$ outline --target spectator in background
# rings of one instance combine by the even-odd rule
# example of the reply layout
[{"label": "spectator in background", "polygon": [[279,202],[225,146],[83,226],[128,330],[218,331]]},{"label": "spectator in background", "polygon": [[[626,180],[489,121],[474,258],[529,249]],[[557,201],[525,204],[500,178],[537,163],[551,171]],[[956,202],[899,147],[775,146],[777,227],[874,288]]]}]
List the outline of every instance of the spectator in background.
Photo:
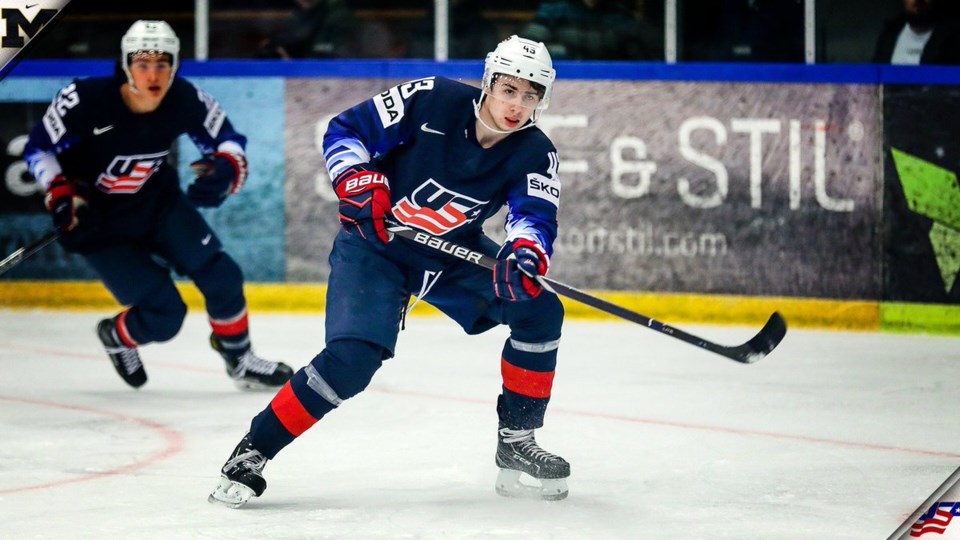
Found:
[{"label": "spectator in background", "polygon": [[875,50],[874,63],[910,65],[930,64],[951,65],[960,64],[960,25],[955,17],[951,17],[943,0],[903,0],[903,12],[885,25],[878,39]]},{"label": "spectator in background", "polygon": [[353,38],[358,35],[356,19],[344,0],[295,0],[296,6],[295,12],[279,30],[261,44],[257,57],[266,58],[294,59],[299,58],[340,58],[357,56]]},{"label": "spectator in background", "polygon": [[634,3],[622,0],[546,0],[540,5],[534,19],[520,32],[523,37],[545,43],[553,59],[577,60],[662,60],[662,38],[642,30],[643,26],[634,16]]}]

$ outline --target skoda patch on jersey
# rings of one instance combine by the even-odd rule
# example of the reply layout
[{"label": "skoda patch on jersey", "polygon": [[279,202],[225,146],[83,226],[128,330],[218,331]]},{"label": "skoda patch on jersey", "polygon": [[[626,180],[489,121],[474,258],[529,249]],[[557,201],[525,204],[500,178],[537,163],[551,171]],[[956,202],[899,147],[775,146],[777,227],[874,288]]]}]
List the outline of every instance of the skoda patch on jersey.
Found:
[{"label": "skoda patch on jersey", "polygon": [[397,87],[393,87],[385,91],[373,98],[374,102],[382,124],[384,128],[388,127],[397,123],[401,120],[404,114],[404,104]]},{"label": "skoda patch on jersey", "polygon": [[53,143],[58,143],[66,132],[66,127],[62,119],[66,115],[69,110],[74,108],[79,102],[79,97],[76,91],[76,84],[72,83],[61,90],[48,108],[42,120],[43,125],[47,132],[48,136]]},{"label": "skoda patch on jersey", "polygon": [[557,175],[559,160],[556,152],[549,153],[550,165],[547,172],[549,176],[536,173],[527,173],[527,195],[545,200],[552,203],[554,206],[559,207],[559,201],[561,185]]},{"label": "skoda patch on jersey", "polygon": [[210,137],[216,139],[219,135],[220,130],[226,118],[226,113],[222,108],[216,99],[209,94],[197,87],[197,95],[200,101],[206,106],[207,112],[203,125]]}]

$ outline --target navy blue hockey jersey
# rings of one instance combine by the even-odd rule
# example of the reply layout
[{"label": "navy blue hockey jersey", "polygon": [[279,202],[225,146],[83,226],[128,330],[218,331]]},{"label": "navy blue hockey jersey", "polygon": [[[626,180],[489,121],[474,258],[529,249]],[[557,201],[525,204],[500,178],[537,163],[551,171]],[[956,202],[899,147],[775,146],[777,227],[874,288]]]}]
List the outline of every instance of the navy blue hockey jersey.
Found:
[{"label": "navy blue hockey jersey", "polygon": [[482,233],[482,223],[506,204],[508,208],[506,227],[508,241],[522,236],[540,243],[550,255],[556,235],[560,188],[557,151],[549,139],[536,126],[515,132],[486,150],[477,142],[474,101],[480,99],[480,89],[441,77],[430,77],[398,85],[342,113],[331,121],[324,138],[324,154],[331,179],[352,165],[368,162],[386,175],[389,181],[395,217],[405,224],[454,241],[470,238]]},{"label": "navy blue hockey jersey", "polygon": [[23,154],[30,171],[44,188],[60,173],[80,183],[99,222],[121,227],[141,229],[163,212],[181,191],[176,169],[168,160],[172,145],[179,136],[186,133],[204,155],[218,151],[243,153],[247,139],[235,131],[219,103],[211,96],[184,79],[175,77],[168,93],[155,111],[143,114],[134,113],[124,104],[120,91],[121,81],[112,76],[77,80],[60,90],[47,110],[42,120],[32,131]]}]

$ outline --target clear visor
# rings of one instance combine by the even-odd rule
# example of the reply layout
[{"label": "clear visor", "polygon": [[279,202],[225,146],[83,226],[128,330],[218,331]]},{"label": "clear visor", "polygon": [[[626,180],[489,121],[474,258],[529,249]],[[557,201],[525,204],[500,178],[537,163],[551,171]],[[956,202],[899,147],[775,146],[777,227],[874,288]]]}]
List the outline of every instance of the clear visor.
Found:
[{"label": "clear visor", "polygon": [[166,64],[168,68],[172,66],[173,59],[171,54],[165,52],[153,50],[141,50],[128,54],[128,63],[132,66],[136,64]]},{"label": "clear visor", "polygon": [[517,105],[529,109],[536,109],[541,102],[541,98],[537,91],[530,87],[529,83],[520,79],[498,77],[496,81],[492,85],[486,86],[484,90],[485,94],[492,98],[511,104]]}]

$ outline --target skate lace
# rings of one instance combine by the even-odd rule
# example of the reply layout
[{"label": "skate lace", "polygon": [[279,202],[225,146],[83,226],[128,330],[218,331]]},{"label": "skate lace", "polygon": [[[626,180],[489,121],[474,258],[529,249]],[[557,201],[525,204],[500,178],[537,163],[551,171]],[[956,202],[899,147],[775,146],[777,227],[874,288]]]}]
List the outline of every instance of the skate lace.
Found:
[{"label": "skate lace", "polygon": [[504,443],[511,444],[518,443],[518,447],[521,451],[535,459],[543,461],[558,461],[560,457],[541,448],[536,442],[534,436],[534,430],[514,430],[507,428],[501,428],[499,432]]},{"label": "skate lace", "polygon": [[242,377],[247,371],[264,375],[269,375],[273,374],[277,367],[277,363],[263,359],[254,354],[252,350],[248,350],[241,357],[238,363],[236,377]]},{"label": "skate lace", "polygon": [[258,473],[262,471],[268,459],[255,449],[249,449],[239,454],[228,461],[224,466],[222,470],[227,472],[239,466]]},{"label": "skate lace", "polygon": [[123,347],[106,347],[106,352],[109,354],[114,354],[119,355],[122,364],[126,373],[131,374],[138,370],[142,365],[138,353],[135,348]]}]

